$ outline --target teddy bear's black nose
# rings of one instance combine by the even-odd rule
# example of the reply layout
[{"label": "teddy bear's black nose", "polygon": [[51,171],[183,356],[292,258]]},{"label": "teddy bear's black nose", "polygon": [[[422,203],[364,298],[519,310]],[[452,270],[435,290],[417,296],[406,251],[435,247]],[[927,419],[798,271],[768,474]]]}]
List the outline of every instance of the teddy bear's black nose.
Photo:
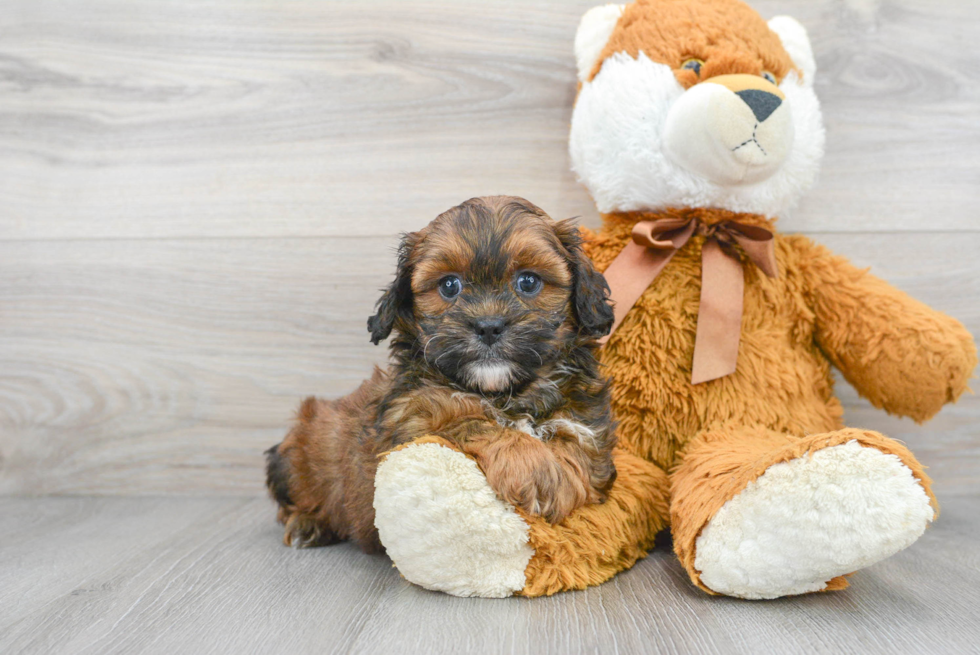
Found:
[{"label": "teddy bear's black nose", "polygon": [[753,89],[746,89],[735,93],[749,106],[756,118],[760,123],[766,120],[780,105],[782,101],[779,97],[771,93],[765,91]]}]

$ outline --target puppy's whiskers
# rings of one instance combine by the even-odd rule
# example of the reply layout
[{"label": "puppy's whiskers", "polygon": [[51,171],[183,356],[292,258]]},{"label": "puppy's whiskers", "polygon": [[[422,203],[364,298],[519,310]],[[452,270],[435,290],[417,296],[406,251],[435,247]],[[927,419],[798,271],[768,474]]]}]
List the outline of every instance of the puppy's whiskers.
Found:
[{"label": "puppy's whiskers", "polygon": [[427,352],[429,345],[435,340],[441,337],[445,337],[448,335],[441,334],[437,334],[429,337],[425,342],[423,349],[423,359],[426,363],[426,364],[431,366],[430,362],[428,361]]},{"label": "puppy's whiskers", "polygon": [[[433,364],[432,363],[433,368],[438,368],[440,360],[444,357],[448,355],[458,355],[464,351],[464,346],[457,344],[459,345],[452,346],[446,349],[442,354],[438,356]],[[450,335],[438,335],[447,337]]]}]

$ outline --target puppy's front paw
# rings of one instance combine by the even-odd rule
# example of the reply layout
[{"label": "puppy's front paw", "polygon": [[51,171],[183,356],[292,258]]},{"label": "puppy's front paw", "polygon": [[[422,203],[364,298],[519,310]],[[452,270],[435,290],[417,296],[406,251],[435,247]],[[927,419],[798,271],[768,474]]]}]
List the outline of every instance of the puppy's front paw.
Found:
[{"label": "puppy's front paw", "polygon": [[532,515],[540,516],[551,523],[558,523],[574,510],[588,502],[588,493],[581,479],[568,471],[553,457],[544,456],[535,462],[527,459],[509,462],[499,458],[486,472],[488,482],[502,499]]},{"label": "puppy's front paw", "polygon": [[559,467],[547,475],[540,476],[524,489],[521,494],[523,501],[520,506],[533,515],[538,515],[551,523],[559,523],[573,511],[586,504],[587,500],[585,491],[581,484],[576,480],[567,476]]}]

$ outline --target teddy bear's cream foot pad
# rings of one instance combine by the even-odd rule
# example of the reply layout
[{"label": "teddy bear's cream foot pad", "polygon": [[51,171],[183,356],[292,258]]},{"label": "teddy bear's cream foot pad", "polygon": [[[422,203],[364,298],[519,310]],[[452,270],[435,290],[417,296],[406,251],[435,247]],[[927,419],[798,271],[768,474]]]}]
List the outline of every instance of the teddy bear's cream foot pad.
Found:
[{"label": "teddy bear's cream foot pad", "polygon": [[928,496],[909,468],[897,457],[850,441],[771,466],[738,495],[726,502],[705,527],[696,542],[695,568],[699,570],[701,582],[717,593],[752,599],[772,598],[823,590],[832,578],[867,567],[909,546],[922,534],[934,515]]},{"label": "teddy bear's cream foot pad", "polygon": [[411,582],[426,588],[459,596],[510,597],[525,586],[525,570],[535,551],[528,545],[529,527],[510,505],[498,499],[475,462],[460,452],[436,443],[419,443],[391,452],[377,469],[375,488],[376,525],[387,552],[403,576]]}]

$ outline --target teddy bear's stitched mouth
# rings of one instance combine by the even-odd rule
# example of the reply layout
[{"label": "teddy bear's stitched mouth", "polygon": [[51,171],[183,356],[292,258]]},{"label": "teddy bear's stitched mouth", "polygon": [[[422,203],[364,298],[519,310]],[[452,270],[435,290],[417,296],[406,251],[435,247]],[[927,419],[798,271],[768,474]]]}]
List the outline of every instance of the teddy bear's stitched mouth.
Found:
[{"label": "teddy bear's stitched mouth", "polygon": [[759,123],[755,123],[751,137],[735,147],[731,149],[731,152],[735,152],[748,145],[749,144],[753,143],[757,146],[764,156],[768,156],[769,155],[756,138],[756,132],[759,126]]}]

